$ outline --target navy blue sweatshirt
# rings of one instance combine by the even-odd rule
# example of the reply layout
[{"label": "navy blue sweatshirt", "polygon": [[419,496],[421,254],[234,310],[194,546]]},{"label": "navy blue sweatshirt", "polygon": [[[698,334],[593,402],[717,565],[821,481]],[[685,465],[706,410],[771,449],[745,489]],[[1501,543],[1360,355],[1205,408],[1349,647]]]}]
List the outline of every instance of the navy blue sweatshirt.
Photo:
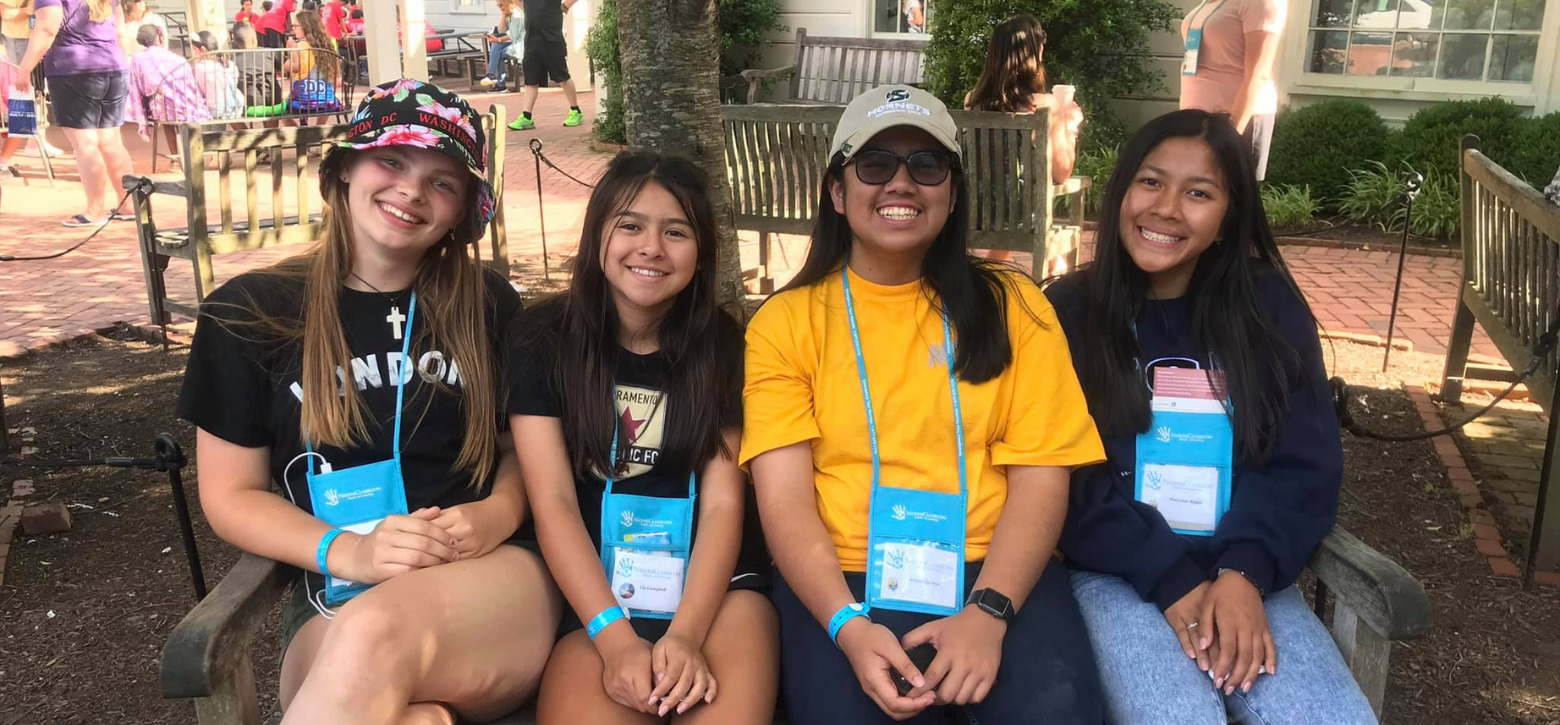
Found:
[{"label": "navy blue sweatshirt", "polygon": [[[1196,586],[1226,568],[1241,571],[1266,594],[1291,586],[1335,521],[1342,477],[1341,441],[1315,325],[1306,305],[1275,270],[1265,269],[1256,276],[1260,310],[1300,357],[1300,371],[1289,380],[1289,407],[1270,459],[1261,467],[1234,463],[1231,504],[1212,537],[1176,535],[1155,508],[1135,500],[1136,441],[1133,435],[1103,436],[1108,461],[1073,472],[1069,508],[1059,547],[1071,567],[1123,577],[1145,599],[1165,610]],[[1209,368],[1207,351],[1193,332],[1189,299],[1148,300],[1136,321],[1140,361],[1172,356],[1192,358]],[[1045,289],[1065,331],[1075,366],[1084,365],[1083,347],[1087,318],[1083,273],[1077,271]]]}]

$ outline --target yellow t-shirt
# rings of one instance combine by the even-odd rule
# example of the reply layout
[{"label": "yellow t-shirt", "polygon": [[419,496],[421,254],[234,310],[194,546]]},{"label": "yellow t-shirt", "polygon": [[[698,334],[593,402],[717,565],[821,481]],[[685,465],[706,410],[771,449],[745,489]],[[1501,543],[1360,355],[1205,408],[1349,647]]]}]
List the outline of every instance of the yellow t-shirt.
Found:
[{"label": "yellow t-shirt", "polygon": [[[759,454],[803,441],[811,441],[818,509],[845,571],[865,572],[872,468],[868,429],[839,272],[815,285],[778,294],[764,304],[748,325],[744,398],[745,423],[739,460],[744,466]],[[977,385],[959,381],[969,481],[966,535],[966,560],[983,560],[1006,498],[1006,465],[1079,466],[1104,461],[1104,450],[1076,378],[1064,333],[1049,302],[1029,279],[1011,274],[1007,308],[1007,328],[1014,350],[1012,364],[994,379]],[[940,317],[917,282],[895,286],[876,285],[851,274],[851,285],[878,428],[883,485],[949,492],[958,492],[956,441]]]}]

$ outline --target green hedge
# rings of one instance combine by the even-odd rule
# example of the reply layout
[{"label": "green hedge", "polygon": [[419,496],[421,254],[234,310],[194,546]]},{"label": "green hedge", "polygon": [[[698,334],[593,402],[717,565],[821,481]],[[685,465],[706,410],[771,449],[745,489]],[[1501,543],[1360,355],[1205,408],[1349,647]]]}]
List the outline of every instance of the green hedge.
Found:
[{"label": "green hedge", "polygon": [[1276,119],[1268,165],[1267,183],[1277,186],[1308,187],[1321,199],[1335,199],[1350,183],[1349,170],[1363,168],[1371,162],[1381,162],[1388,151],[1389,131],[1381,117],[1368,104],[1352,100],[1336,99],[1295,109],[1285,109]]},{"label": "green hedge", "polygon": [[1432,168],[1454,175],[1459,167],[1458,151],[1461,138],[1466,134],[1479,135],[1484,155],[1511,170],[1520,133],[1528,121],[1519,107],[1504,99],[1486,98],[1473,101],[1450,101],[1437,103],[1419,110],[1408,118],[1401,132],[1393,136],[1388,156],[1388,167],[1396,168],[1404,163],[1417,170]]}]

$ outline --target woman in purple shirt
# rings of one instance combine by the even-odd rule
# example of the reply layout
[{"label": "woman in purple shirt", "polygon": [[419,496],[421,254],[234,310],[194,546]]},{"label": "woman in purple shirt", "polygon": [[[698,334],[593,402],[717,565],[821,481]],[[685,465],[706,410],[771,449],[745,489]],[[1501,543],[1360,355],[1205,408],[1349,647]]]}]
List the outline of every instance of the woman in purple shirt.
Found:
[{"label": "woman in purple shirt", "polygon": [[119,134],[124,121],[128,100],[127,60],[118,43],[117,27],[121,14],[117,0],[35,0],[35,22],[16,85],[17,90],[30,93],[29,77],[40,62],[49,81],[57,125],[61,126],[74,149],[87,199],[85,212],[68,218],[63,225],[71,227],[95,225],[110,219],[134,219],[128,201],[110,213],[103,197],[112,188],[117,195],[123,177],[132,171],[131,161]]}]

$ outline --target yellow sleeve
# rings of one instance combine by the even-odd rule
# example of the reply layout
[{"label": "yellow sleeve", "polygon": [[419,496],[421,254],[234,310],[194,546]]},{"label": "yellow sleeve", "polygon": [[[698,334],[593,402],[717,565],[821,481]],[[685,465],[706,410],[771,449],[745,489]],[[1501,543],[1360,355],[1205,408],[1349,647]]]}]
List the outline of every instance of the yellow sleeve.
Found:
[{"label": "yellow sleeve", "polygon": [[802,342],[810,333],[790,303],[804,300],[805,291],[798,290],[764,304],[750,322],[746,332],[745,376],[743,397],[744,425],[738,464],[743,466],[760,454],[796,443],[818,439],[820,433],[814,412],[812,377],[813,365],[803,363]]},{"label": "yellow sleeve", "polygon": [[992,464],[999,466],[1021,465],[1074,467],[1101,462],[1105,459],[1103,446],[1075,373],[1065,335],[1053,307],[1033,283],[1026,279],[1018,281],[1009,288],[1008,325],[1014,352],[1008,417],[1001,438],[991,445]]}]

